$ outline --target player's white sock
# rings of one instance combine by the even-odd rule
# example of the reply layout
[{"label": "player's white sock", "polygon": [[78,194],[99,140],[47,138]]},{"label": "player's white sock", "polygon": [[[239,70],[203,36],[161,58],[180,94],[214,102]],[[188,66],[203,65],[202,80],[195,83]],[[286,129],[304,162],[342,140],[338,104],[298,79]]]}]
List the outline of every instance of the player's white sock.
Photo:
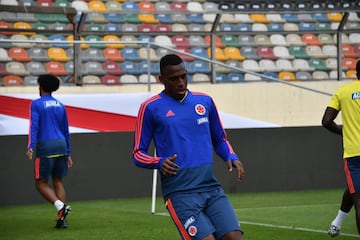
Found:
[{"label": "player's white sock", "polygon": [[344,212],[340,210],[339,210],[337,215],[336,217],[331,224],[332,225],[334,225],[338,227],[339,228],[341,228],[341,226],[343,222],[346,218],[348,215],[348,213]]},{"label": "player's white sock", "polygon": [[59,211],[64,207],[64,203],[62,201],[58,200],[57,199],[54,203],[55,208]]}]

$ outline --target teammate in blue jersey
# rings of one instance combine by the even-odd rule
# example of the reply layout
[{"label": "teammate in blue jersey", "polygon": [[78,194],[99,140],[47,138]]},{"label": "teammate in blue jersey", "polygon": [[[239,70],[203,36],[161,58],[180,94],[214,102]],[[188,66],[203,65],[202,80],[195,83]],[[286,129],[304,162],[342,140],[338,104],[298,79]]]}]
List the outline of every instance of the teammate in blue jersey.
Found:
[{"label": "teammate in blue jersey", "polygon": [[[63,183],[63,179],[67,174],[68,169],[73,163],[70,154],[70,139],[67,114],[64,105],[52,96],[52,92],[56,91],[59,87],[60,82],[58,78],[52,75],[47,74],[38,76],[39,92],[41,98],[32,101],[30,108],[30,125],[27,151],[26,155],[30,160],[34,158],[34,175],[36,188],[43,197],[48,201],[53,203],[58,212],[55,228],[67,228],[66,216],[71,209],[70,205],[65,204],[66,195]],[[53,190],[48,184],[48,178],[52,178]]]},{"label": "teammate in blue jersey", "polygon": [[[241,181],[244,177],[244,169],[228,140],[221,123],[217,109],[212,98],[204,93],[192,92],[187,89],[187,72],[183,60],[175,54],[169,54],[160,59],[160,74],[159,79],[164,86],[164,90],[142,103],[139,110],[135,133],[135,139],[133,153],[133,160],[136,166],[144,168],[160,170],[162,191],[166,206],[180,234],[182,239],[211,240],[217,239],[228,240],[237,240],[242,239],[243,232],[231,204],[213,173],[213,149],[224,160],[230,172],[235,168],[237,169],[237,181]],[[156,148],[156,156],[152,156],[148,151],[149,145],[153,141]]]}]

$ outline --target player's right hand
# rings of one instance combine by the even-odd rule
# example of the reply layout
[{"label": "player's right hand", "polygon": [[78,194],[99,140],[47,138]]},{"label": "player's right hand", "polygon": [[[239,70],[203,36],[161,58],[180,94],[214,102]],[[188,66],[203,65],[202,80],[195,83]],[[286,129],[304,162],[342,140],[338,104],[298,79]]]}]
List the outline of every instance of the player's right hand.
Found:
[{"label": "player's right hand", "polygon": [[178,171],[179,166],[175,163],[173,162],[176,160],[177,156],[175,153],[173,156],[166,159],[164,161],[162,164],[161,170],[164,175],[167,176],[172,176],[176,175],[177,169]]}]

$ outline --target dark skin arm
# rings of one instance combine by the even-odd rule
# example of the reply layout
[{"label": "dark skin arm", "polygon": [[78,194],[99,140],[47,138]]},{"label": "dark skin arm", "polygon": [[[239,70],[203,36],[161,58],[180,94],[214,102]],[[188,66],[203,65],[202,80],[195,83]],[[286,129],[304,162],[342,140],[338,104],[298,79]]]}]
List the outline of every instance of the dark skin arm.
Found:
[{"label": "dark skin arm", "polygon": [[172,176],[176,175],[177,170],[179,167],[174,161],[176,160],[177,156],[175,153],[173,156],[166,159],[164,161],[162,164],[161,169],[162,173],[166,176]]},{"label": "dark skin arm", "polygon": [[232,164],[231,161],[232,160],[227,160],[228,171],[232,173],[233,167],[237,169],[237,181],[240,182],[244,179],[245,175],[245,172],[242,164],[239,160],[235,160]]},{"label": "dark skin arm", "polygon": [[327,107],[324,113],[322,120],[322,126],[326,128],[328,130],[334,133],[342,136],[342,126],[339,125],[334,121],[337,116],[339,112],[339,111],[333,108],[329,107]]}]

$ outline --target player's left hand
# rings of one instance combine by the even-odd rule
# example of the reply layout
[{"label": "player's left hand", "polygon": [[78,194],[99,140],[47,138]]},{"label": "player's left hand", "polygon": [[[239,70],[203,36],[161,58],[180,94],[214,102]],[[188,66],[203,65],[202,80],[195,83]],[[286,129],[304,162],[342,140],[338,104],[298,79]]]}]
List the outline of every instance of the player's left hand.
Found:
[{"label": "player's left hand", "polygon": [[73,166],[73,162],[71,156],[69,156],[67,157],[68,163],[68,168],[71,168]]},{"label": "player's left hand", "polygon": [[244,179],[245,175],[245,172],[242,164],[239,160],[235,160],[232,164],[231,160],[227,160],[227,164],[229,172],[232,172],[234,166],[237,170],[237,181],[240,182]]},{"label": "player's left hand", "polygon": [[33,150],[32,149],[28,149],[26,153],[28,159],[31,160],[32,160],[33,154]]}]

